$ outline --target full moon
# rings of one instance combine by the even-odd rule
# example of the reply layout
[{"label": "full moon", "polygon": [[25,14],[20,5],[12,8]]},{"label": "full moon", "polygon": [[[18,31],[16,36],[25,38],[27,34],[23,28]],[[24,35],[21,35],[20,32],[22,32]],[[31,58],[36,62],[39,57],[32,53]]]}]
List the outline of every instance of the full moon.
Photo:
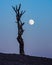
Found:
[{"label": "full moon", "polygon": [[32,19],[30,19],[29,22],[30,25],[32,25],[36,22]]}]

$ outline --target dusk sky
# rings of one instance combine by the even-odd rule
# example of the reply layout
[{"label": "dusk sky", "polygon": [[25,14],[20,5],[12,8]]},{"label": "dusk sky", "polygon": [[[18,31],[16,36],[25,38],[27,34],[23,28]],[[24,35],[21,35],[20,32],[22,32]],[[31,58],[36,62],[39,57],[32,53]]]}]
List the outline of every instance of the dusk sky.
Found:
[{"label": "dusk sky", "polygon": [[[22,17],[21,21],[22,19],[23,23],[24,21],[25,23],[24,27],[23,27],[25,31],[23,35],[24,42],[25,52],[26,55],[35,56],[45,57],[52,58],[52,0],[0,0],[0,54],[1,52],[4,53],[14,53],[19,54],[19,44],[16,39],[17,37],[17,26],[15,22],[16,20],[15,16],[15,12],[13,11],[12,6],[19,5],[21,2],[22,7],[21,5],[21,10],[25,10],[26,12]],[[34,25],[30,25],[29,22],[30,19],[32,19],[36,22],[35,23]]]}]

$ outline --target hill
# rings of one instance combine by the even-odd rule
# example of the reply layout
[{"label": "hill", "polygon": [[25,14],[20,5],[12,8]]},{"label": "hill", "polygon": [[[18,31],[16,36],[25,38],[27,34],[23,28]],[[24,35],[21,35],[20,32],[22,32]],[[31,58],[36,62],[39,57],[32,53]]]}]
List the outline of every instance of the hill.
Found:
[{"label": "hill", "polygon": [[31,56],[25,55],[13,54],[8,54],[0,53],[0,65],[52,65],[52,59],[51,58],[41,57]]}]

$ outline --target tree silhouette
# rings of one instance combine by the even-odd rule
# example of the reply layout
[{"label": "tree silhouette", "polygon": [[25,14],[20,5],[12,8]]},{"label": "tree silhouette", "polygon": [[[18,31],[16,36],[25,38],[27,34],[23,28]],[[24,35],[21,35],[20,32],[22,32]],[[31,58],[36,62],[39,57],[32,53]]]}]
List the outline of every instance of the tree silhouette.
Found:
[{"label": "tree silhouette", "polygon": [[16,7],[12,6],[12,7],[16,14],[16,18],[17,22],[15,23],[17,23],[18,33],[17,40],[19,43],[19,47],[20,51],[19,49],[20,54],[24,54],[22,55],[26,54],[24,52],[24,42],[22,37],[24,30],[23,28],[24,22],[22,23],[21,19],[22,15],[26,12],[22,10],[23,11],[20,11],[21,5],[20,3],[18,8],[16,4]]}]

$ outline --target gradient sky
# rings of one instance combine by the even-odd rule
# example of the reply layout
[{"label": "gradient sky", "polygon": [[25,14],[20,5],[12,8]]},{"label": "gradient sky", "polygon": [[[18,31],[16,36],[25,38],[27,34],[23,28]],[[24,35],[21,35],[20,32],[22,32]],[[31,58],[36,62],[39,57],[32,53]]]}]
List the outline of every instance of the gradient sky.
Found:
[{"label": "gradient sky", "polygon": [[[22,19],[25,23],[24,27],[25,31],[23,35],[24,42],[25,46],[24,44],[25,48],[25,54],[28,55],[34,56],[47,57],[52,58],[52,0],[0,0],[0,54],[1,52],[4,53],[14,53],[19,54],[19,45],[16,39],[17,35],[17,26],[15,22],[16,20],[15,16],[15,12],[13,10],[11,6],[13,5],[13,6],[17,5],[21,3],[22,5],[21,10],[25,10],[26,12],[22,17]],[[28,24],[28,23],[30,19],[31,19],[35,20],[35,24],[32,26]]]}]

